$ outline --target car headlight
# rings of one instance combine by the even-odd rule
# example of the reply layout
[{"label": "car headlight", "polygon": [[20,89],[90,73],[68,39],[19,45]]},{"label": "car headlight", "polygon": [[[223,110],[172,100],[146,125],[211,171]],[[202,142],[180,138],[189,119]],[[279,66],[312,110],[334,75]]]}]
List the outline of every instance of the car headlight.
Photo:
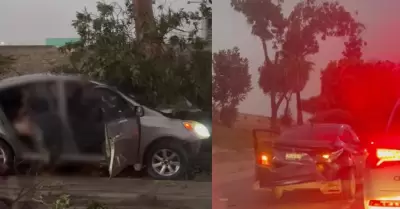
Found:
[{"label": "car headlight", "polygon": [[201,123],[194,121],[184,121],[183,124],[186,129],[194,133],[198,138],[202,139],[206,139],[210,137],[210,133],[207,127],[205,126]]}]

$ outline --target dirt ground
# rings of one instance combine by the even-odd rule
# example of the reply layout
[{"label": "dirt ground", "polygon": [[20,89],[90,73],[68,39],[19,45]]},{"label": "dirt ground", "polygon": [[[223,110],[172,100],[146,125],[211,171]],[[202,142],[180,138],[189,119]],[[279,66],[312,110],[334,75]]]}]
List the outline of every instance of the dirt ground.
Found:
[{"label": "dirt ground", "polygon": [[102,203],[112,208],[133,208],[172,209],[211,209],[211,182],[177,181],[160,181],[122,178],[114,179],[86,177],[38,177],[34,178],[30,177],[21,177],[19,178],[13,177],[1,181],[0,190],[0,197],[11,200],[21,196],[21,189],[33,188],[34,193],[29,194],[29,192],[20,198],[20,201],[40,200],[47,204],[52,202],[61,195],[66,194],[70,195],[71,202],[76,208],[85,205],[89,202],[94,201]]}]

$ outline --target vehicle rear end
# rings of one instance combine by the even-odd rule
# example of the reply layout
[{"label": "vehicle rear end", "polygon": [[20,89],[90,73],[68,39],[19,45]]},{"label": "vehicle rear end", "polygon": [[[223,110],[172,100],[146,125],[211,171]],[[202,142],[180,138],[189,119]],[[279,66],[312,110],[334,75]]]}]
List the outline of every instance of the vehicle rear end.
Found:
[{"label": "vehicle rear end", "polygon": [[364,204],[366,209],[371,208],[400,208],[400,137],[390,136],[392,137],[381,137],[375,141],[372,141],[368,149],[368,155],[366,163],[366,169],[364,175]]},{"label": "vehicle rear end", "polygon": [[[322,127],[316,128],[311,125],[295,129],[289,133],[284,133],[272,142],[264,137],[256,137],[257,133],[254,133],[255,137],[256,155],[256,182],[259,188],[265,188],[286,187],[287,190],[306,189],[320,189],[326,181],[326,190],[332,190],[332,192],[340,192],[340,185],[329,185],[329,182],[339,179],[340,170],[343,168],[344,163],[340,161],[343,153],[343,149],[338,142],[338,127]],[[255,132],[263,132],[260,130],[255,130]]]},{"label": "vehicle rear end", "polygon": [[387,123],[386,130],[382,131],[382,134],[375,136],[371,136],[370,144],[368,146],[368,155],[366,163],[366,168],[364,174],[364,205],[366,209],[371,208],[400,208],[400,99],[395,105]]}]

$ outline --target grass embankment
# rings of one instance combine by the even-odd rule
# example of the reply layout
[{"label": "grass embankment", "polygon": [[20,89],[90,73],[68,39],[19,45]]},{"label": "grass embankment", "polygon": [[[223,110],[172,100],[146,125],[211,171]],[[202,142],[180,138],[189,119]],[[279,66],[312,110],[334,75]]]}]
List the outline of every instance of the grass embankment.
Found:
[{"label": "grass embankment", "polygon": [[[223,126],[219,124],[213,124],[213,146],[224,149],[238,150],[239,151],[244,149],[253,148],[253,140],[252,131],[250,130],[234,128],[230,128]],[[276,137],[269,135],[271,134],[262,134],[260,137],[264,139],[271,140]]]},{"label": "grass embankment", "polygon": [[253,141],[252,134],[251,130],[240,129],[236,128],[230,128],[223,126],[219,124],[213,124],[213,146],[215,146],[222,149],[241,150],[251,148],[253,147]]},{"label": "grass embankment", "polygon": [[231,128],[226,127],[219,124],[213,124],[213,146],[215,146],[219,148],[226,149],[240,150],[245,149],[252,148],[253,143],[252,134],[250,130]]}]

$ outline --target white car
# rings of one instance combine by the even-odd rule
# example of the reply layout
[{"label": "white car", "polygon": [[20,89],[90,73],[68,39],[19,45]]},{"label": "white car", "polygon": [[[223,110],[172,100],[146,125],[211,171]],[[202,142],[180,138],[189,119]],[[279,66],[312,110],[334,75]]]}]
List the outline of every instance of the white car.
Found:
[{"label": "white car", "polygon": [[388,208],[400,208],[400,100],[398,100],[389,118],[385,133],[381,136],[376,137],[376,140],[370,142],[369,153],[366,163],[366,168],[364,176],[364,205],[365,209]]}]

